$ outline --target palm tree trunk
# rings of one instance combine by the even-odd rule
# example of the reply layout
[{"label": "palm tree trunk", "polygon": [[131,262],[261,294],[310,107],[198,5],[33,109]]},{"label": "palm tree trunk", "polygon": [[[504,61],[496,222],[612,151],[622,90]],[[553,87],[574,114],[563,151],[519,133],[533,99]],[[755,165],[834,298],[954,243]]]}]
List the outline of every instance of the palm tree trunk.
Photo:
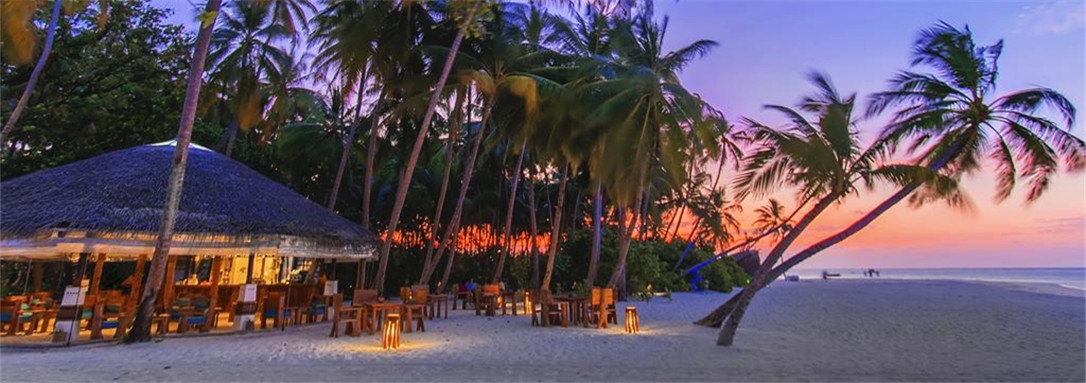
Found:
[{"label": "palm tree trunk", "polygon": [[235,145],[238,132],[238,124],[235,122],[230,125],[230,128],[228,133],[225,154],[228,158],[232,157],[232,151]]},{"label": "palm tree trunk", "polygon": [[450,51],[438,81],[430,98],[428,106],[410,156],[398,184],[397,192],[385,237],[380,250],[378,270],[371,287],[383,291],[385,275],[387,269],[388,257],[392,242],[416,165],[428,132],[428,128],[431,123],[443,90],[447,81],[461,43],[466,33],[466,29],[473,20],[480,3],[475,3],[464,22],[459,28],[451,46]]},{"label": "palm tree trunk", "polygon": [[7,122],[0,133],[0,145],[6,143],[8,137],[14,126],[27,106],[36,84],[42,72],[50,54],[53,44],[62,5],[62,0],[55,0],[51,15],[50,23],[47,31],[46,40],[40,57],[32,71],[25,88],[10,116]]},{"label": "palm tree trunk", "polygon": [[[342,180],[348,161],[351,149],[355,141],[359,124],[358,117],[360,114],[363,101],[363,92],[365,81],[359,81],[355,113],[356,118],[349,127],[348,134],[344,141],[340,159],[327,203],[327,209],[334,212]],[[360,77],[364,79],[367,76],[363,73]]]},{"label": "palm tree trunk", "polygon": [[[446,201],[448,188],[454,157],[454,150],[458,135],[459,126],[461,122],[460,108],[464,100],[464,92],[458,92],[457,99],[454,106],[454,115],[451,121],[449,129],[450,131],[448,140],[446,144],[446,152],[443,176],[434,216],[431,222],[430,235],[426,242],[427,253],[424,259],[423,267],[423,271],[420,276],[420,280],[419,284],[425,284],[432,272],[430,269],[431,262],[435,265],[439,262],[433,260],[435,248],[438,247],[435,243],[439,238],[440,232],[440,224],[444,206]],[[440,258],[440,252],[437,257]],[[468,113],[470,116],[470,108]]]},{"label": "palm tree trunk", "polygon": [[555,261],[558,251],[560,236],[562,217],[562,210],[564,205],[568,166],[564,158],[562,159],[559,168],[561,169],[558,196],[555,212],[554,214],[555,218],[552,222],[551,234],[548,255],[547,266],[541,286],[542,289],[549,290],[552,278]]},{"label": "palm tree trunk", "polygon": [[503,239],[504,249],[501,254],[493,277],[491,283],[496,284],[500,282],[503,271],[506,258],[512,250],[511,238],[512,234],[512,222],[519,180],[525,154],[527,139],[526,137],[522,142],[519,155],[512,174],[512,183],[510,189],[510,194],[506,212],[503,235]]},{"label": "palm tree trunk", "polygon": [[184,102],[169,181],[167,188],[167,199],[164,209],[163,219],[153,256],[147,283],[144,289],[134,322],[134,326],[128,334],[127,343],[150,341],[150,327],[157,296],[165,278],[165,273],[176,217],[181,195],[190,142],[203,75],[214,23],[221,4],[221,0],[209,0],[202,15],[210,15],[210,19],[203,22],[197,38],[187,84],[186,95]]},{"label": "palm tree trunk", "polygon": [[627,213],[621,209],[618,216],[619,226],[618,259],[614,271],[607,286],[614,288],[618,287],[625,274],[625,265],[632,240],[633,233],[636,229],[639,218],[641,201],[643,197],[643,193],[638,193],[638,199],[633,206],[629,208],[630,219],[629,223],[625,222]]},{"label": "palm tree trunk", "polygon": [[[464,173],[455,207],[450,222],[449,228],[454,229],[458,226],[463,212],[463,207],[473,174],[475,166],[489,119],[492,109],[488,106],[482,117],[480,127],[473,140],[473,147],[464,165]],[[432,262],[424,266],[424,274],[420,280],[427,281],[439,263],[445,247],[444,244],[449,243],[456,230],[446,230],[442,244]]]},{"label": "palm tree trunk", "polygon": [[734,341],[735,333],[744,314],[755,294],[767,284],[767,279],[773,266],[777,263],[787,249],[792,243],[814,220],[820,214],[839,198],[839,193],[831,192],[830,194],[822,198],[781,240],[773,249],[755,273],[750,284],[739,293],[740,297],[726,320],[718,335],[717,345],[730,346]]},{"label": "palm tree trunk", "polygon": [[[540,288],[540,267],[539,262],[538,239],[537,212],[534,177],[530,181],[528,186],[529,208],[530,233],[532,265],[532,275],[531,284],[533,288]],[[534,171],[530,171],[531,175],[534,175]]]},{"label": "palm tree trunk", "polygon": [[370,212],[374,169],[377,150],[378,133],[380,126],[379,114],[385,98],[384,88],[383,87],[378,99],[372,112],[369,136],[367,143],[367,154],[365,166],[365,173],[363,189],[361,226],[368,229],[370,221]]},{"label": "palm tree trunk", "polygon": [[601,225],[603,199],[602,186],[601,182],[597,180],[593,211],[593,243],[591,251],[589,268],[585,286],[589,288],[595,287],[595,281],[597,276],[600,253],[602,230],[602,223]]},{"label": "palm tree trunk", "polygon": [[457,242],[455,238],[450,246],[449,255],[447,263],[441,280],[439,286],[446,287],[448,286],[448,283],[453,266],[457,249]]},{"label": "palm tree trunk", "polygon": [[[769,281],[778,278],[793,267],[823,250],[843,241],[866,227],[891,208],[900,202],[923,184],[919,182],[914,182],[905,186],[882,202],[861,218],[841,231],[812,245],[791,257],[771,272]],[[959,154],[967,141],[964,136],[954,142],[951,148],[930,165],[927,167],[932,171],[936,172],[942,169],[951,160]]]}]

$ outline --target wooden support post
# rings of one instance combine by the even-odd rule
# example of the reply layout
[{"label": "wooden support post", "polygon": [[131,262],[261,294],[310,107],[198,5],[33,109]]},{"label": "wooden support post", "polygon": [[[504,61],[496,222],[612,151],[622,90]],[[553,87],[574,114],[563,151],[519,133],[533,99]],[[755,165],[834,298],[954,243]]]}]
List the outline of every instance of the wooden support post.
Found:
[{"label": "wooden support post", "polygon": [[220,307],[218,303],[218,298],[219,286],[221,275],[221,266],[223,259],[219,256],[213,256],[210,274],[210,290],[209,294],[210,302],[210,306],[213,308],[214,318],[208,318],[213,322],[209,325],[213,328],[217,325],[217,321]]},{"label": "wooden support post", "polygon": [[176,256],[168,256],[167,261],[166,272],[163,280],[163,284],[161,291],[162,296],[159,302],[161,302],[161,307],[165,308],[169,308],[172,303],[173,293],[175,282],[174,278],[177,258]]},{"label": "wooden support post", "polygon": [[255,253],[250,253],[248,257],[248,262],[246,280],[246,284],[252,284],[253,271],[255,259]]},{"label": "wooden support post", "polygon": [[134,310],[138,306],[140,297],[142,296],[142,291],[145,265],[148,255],[146,254],[140,254],[133,274],[133,282],[131,286],[131,290],[129,296],[129,308],[126,310],[134,314]]},{"label": "wooden support post", "polygon": [[364,280],[365,264],[364,260],[358,260],[357,270],[356,277],[356,289],[362,289],[363,287]]},{"label": "wooden support post", "polygon": [[85,276],[88,257],[89,257],[89,253],[80,253],[73,274],[73,278],[72,285],[76,286],[80,286],[83,278]]},{"label": "wooden support post", "polygon": [[98,295],[100,289],[102,272],[106,258],[106,253],[99,253],[96,261],[93,275],[93,279],[90,286],[90,295],[94,296]]},{"label": "wooden support post", "polygon": [[37,292],[42,290],[42,283],[44,271],[43,268],[43,263],[39,261],[40,262],[32,262],[32,269],[33,291]]}]

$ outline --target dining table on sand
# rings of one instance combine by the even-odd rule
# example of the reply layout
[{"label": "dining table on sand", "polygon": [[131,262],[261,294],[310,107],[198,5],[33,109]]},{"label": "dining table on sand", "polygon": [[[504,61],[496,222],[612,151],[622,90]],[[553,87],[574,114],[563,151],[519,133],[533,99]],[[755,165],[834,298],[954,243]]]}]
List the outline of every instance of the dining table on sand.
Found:
[{"label": "dining table on sand", "polygon": [[568,296],[560,296],[553,298],[558,302],[563,302],[568,305],[568,309],[564,310],[562,314],[568,317],[563,319],[564,324],[567,320],[575,325],[580,324],[587,328],[588,299],[585,297],[570,295]]},{"label": "dining table on sand", "polygon": [[[442,316],[442,307],[444,307],[444,318],[448,319],[449,301],[449,295],[437,294],[435,295],[430,295],[427,302],[429,306],[428,313],[428,319],[441,318]],[[454,306],[455,308],[455,301]]]},{"label": "dining table on sand", "polygon": [[371,315],[371,321],[372,325],[368,326],[370,331],[370,335],[374,335],[375,331],[383,325],[384,316],[389,313],[395,313],[400,314],[403,310],[403,305],[399,302],[362,302],[361,306],[366,308],[367,312]]}]

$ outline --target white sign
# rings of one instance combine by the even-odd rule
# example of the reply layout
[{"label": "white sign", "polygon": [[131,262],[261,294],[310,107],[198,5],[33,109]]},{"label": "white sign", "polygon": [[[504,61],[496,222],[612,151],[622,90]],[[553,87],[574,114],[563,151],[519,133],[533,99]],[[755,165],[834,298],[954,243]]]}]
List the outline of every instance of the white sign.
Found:
[{"label": "white sign", "polygon": [[338,293],[338,281],[332,280],[326,282],[324,288],[324,296],[332,296]]},{"label": "white sign", "polygon": [[257,284],[247,284],[242,286],[242,293],[240,302],[255,302],[257,293]]},{"label": "white sign", "polygon": [[86,289],[76,286],[69,286],[65,288],[64,293],[62,299],[61,306],[79,306],[83,304],[85,296]]}]

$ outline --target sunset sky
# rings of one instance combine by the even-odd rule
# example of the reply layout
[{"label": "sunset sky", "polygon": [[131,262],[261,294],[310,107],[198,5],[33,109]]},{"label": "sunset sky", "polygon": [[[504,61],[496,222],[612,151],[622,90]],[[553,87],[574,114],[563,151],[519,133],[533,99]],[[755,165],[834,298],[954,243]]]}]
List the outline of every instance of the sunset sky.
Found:
[{"label": "sunset sky", "polygon": [[[656,15],[671,17],[665,45],[674,49],[699,39],[710,39],[721,43],[710,55],[690,65],[681,76],[687,88],[696,91],[735,122],[744,116],[777,126],[784,121],[761,108],[763,104],[791,105],[812,89],[803,76],[812,69],[828,73],[842,93],[858,92],[861,97],[885,89],[886,80],[897,71],[908,68],[910,49],[920,30],[943,20],[960,28],[968,23],[978,44],[988,45],[1004,38],[998,94],[1038,85],[1053,88],[1068,97],[1079,109],[1073,133],[1082,138],[1086,103],[1086,35],[1084,1],[718,1],[657,1]],[[995,204],[992,177],[981,173],[964,184],[977,209],[970,213],[949,210],[940,204],[914,209],[899,205],[859,234],[803,264],[800,268],[919,267],[1084,267],[1086,261],[1086,179],[1081,175],[1058,175],[1044,198],[1026,206],[1021,192],[1000,204]],[[853,199],[823,215],[793,248],[797,249],[836,232],[886,197],[890,190],[874,190]],[[193,27],[191,7],[189,1],[157,0],[152,3],[177,10],[171,21]],[[752,200],[745,203],[744,223],[753,222],[753,210],[765,202]],[[877,119],[860,124],[865,133],[877,132],[884,120]],[[796,206],[788,194],[779,195],[787,208]]]}]

